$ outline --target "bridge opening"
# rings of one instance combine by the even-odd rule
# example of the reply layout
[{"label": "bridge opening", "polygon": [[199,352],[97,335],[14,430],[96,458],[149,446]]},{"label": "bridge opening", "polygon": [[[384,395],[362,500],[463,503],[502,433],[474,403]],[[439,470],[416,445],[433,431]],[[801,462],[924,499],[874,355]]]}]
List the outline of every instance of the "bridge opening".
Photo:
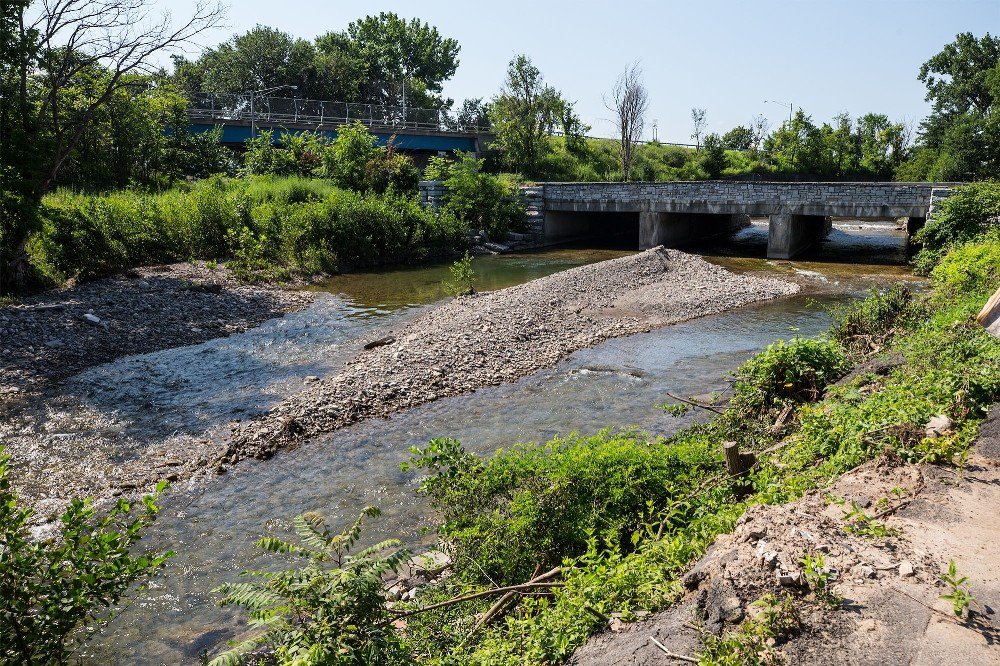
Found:
[{"label": "bridge opening", "polygon": [[[906,264],[910,255],[910,238],[914,228],[914,221],[909,221],[905,218],[885,218],[832,217],[829,223],[829,231],[798,250],[791,258],[795,261],[892,265]],[[690,250],[704,255],[768,258],[771,226],[769,217],[753,217],[750,225],[730,235],[716,237],[691,245]]]},{"label": "bridge opening", "polygon": [[623,249],[640,249],[640,214],[636,212],[592,212],[550,211],[545,214],[544,231],[546,243],[571,244],[578,247],[593,247]]}]

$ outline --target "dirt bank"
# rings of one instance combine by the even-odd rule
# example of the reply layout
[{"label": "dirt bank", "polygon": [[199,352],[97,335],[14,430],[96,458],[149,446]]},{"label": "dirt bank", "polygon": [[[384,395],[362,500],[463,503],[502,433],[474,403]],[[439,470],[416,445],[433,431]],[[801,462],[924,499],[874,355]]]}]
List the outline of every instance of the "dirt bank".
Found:
[{"label": "dirt bank", "polygon": [[[649,637],[654,637],[672,653],[692,658],[702,648],[695,623],[714,634],[733,629],[754,610],[752,603],[766,593],[791,594],[802,618],[802,628],[777,650],[787,664],[932,665],[945,663],[1000,664],[998,618],[994,610],[1000,608],[1000,571],[993,553],[1000,536],[1000,466],[995,444],[1000,433],[1000,408],[996,408],[981,430],[980,439],[961,474],[952,468],[906,465],[889,458],[862,467],[841,477],[829,490],[817,491],[789,505],[754,508],[747,512],[732,535],[721,536],[684,579],[686,594],[679,604],[644,621],[595,636],[569,661],[577,666],[599,666],[685,663],[665,654]],[[844,600],[835,609],[816,600],[797,577],[802,568],[799,560],[806,554],[822,553],[833,580],[832,591]],[[979,614],[966,621],[955,618],[950,602],[940,598],[947,590],[938,579],[953,559],[960,575],[968,576]],[[862,535],[846,531],[845,507],[831,501],[831,497],[856,502],[870,515],[883,514],[889,536]]]},{"label": "dirt bank", "polygon": [[311,302],[312,294],[285,290],[271,286],[248,285],[238,281],[222,266],[210,269],[202,262],[139,268],[117,276],[31,296],[19,304],[0,307],[0,404],[15,393],[41,388],[49,380],[65,377],[120,357],[198,343],[246,330]]},{"label": "dirt bank", "polygon": [[515,380],[559,361],[570,353],[613,337],[640,333],[677,322],[795,293],[800,287],[780,280],[749,275],[737,275],[696,256],[660,247],[630,256],[579,267],[504,290],[458,298],[425,314],[399,330],[386,332],[348,365],[342,373],[315,384],[260,418],[235,426],[223,462],[230,464],[246,457],[267,457],[285,444],[332,431],[367,418],[380,417],[433,400]]}]

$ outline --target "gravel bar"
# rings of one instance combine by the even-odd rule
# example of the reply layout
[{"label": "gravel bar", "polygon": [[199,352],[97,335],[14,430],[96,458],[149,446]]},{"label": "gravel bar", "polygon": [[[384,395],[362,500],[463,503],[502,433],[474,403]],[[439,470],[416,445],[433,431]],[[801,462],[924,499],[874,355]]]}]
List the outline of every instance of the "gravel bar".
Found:
[{"label": "gravel bar", "polygon": [[674,323],[796,293],[800,286],[773,278],[737,274],[686,253],[658,247],[638,254],[575,268],[504,290],[460,297],[421,316],[369,345],[339,374],[316,383],[263,416],[234,425],[221,462],[224,466],[248,457],[267,458],[285,445],[327,433],[348,425],[446,397],[512,381],[554,364],[573,352],[611,338],[645,332]]}]

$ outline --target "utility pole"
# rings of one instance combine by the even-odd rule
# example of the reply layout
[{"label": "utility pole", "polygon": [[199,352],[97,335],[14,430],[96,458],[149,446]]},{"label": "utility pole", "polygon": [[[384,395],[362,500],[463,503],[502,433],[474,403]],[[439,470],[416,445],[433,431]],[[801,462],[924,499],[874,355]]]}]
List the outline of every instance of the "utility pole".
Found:
[{"label": "utility pole", "polygon": [[789,110],[789,125],[791,125],[793,121],[793,103],[789,102],[789,103],[771,100],[764,100],[764,103],[774,103],[783,106],[788,106]]}]

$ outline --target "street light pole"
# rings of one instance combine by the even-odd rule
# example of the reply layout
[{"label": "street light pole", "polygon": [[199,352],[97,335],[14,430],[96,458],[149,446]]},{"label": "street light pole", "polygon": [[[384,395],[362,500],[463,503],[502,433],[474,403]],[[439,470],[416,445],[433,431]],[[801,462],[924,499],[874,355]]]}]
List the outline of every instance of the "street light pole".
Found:
[{"label": "street light pole", "polygon": [[256,95],[261,94],[261,95],[270,93],[285,89],[297,90],[297,86],[293,85],[281,85],[275,87],[249,92],[250,100],[251,132],[251,139],[254,139],[256,135],[256,131],[254,105],[254,99]]},{"label": "street light pole", "polygon": [[771,100],[764,100],[764,103],[774,103],[783,106],[787,105],[789,109],[789,124],[791,125],[793,121],[793,103],[789,102],[789,103]]}]

